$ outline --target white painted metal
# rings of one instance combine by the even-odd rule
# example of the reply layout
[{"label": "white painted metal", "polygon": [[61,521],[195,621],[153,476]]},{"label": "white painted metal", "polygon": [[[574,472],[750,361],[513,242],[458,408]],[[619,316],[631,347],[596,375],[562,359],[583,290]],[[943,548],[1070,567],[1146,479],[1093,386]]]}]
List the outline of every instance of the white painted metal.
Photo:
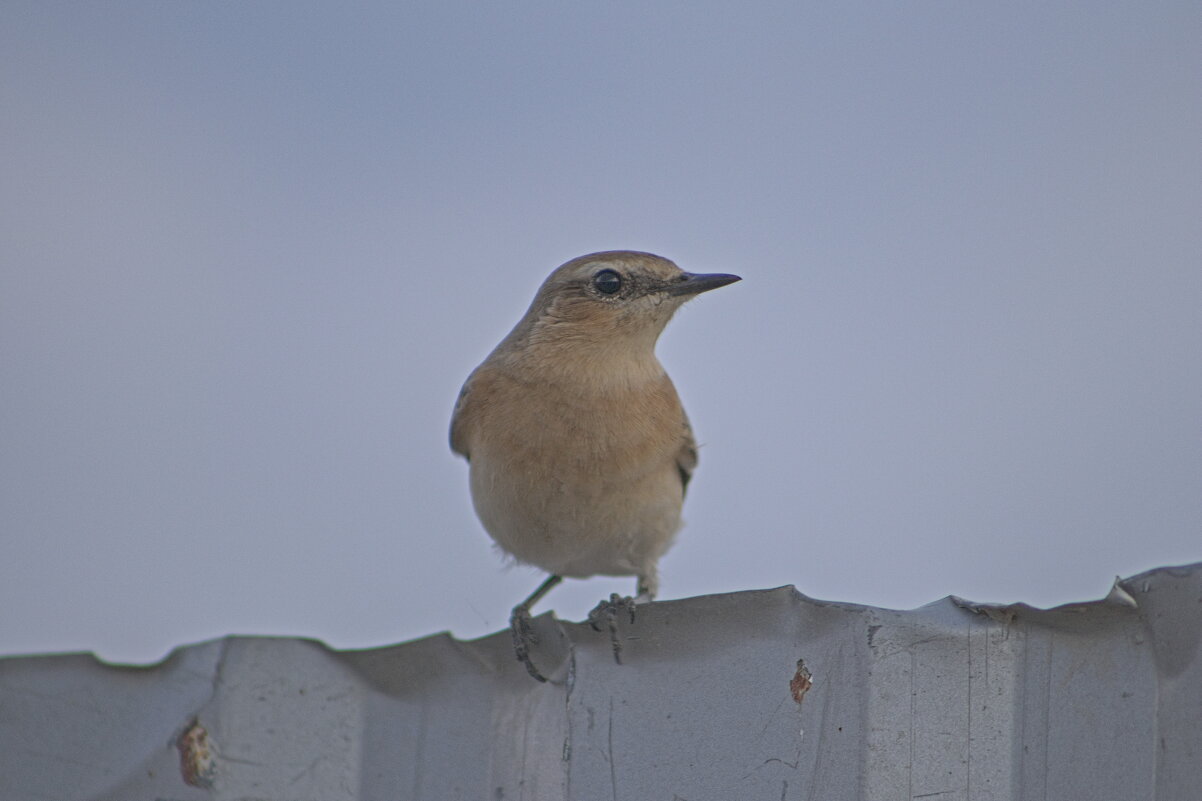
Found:
[{"label": "white painted metal", "polygon": [[179,649],[163,663],[148,667],[111,667],[82,654],[0,659],[0,798],[116,801],[214,799],[314,801],[418,799],[799,800],[943,801],[1144,799],[1186,801],[1202,800],[1202,564],[1156,570],[1118,583],[1108,599],[1049,610],[979,605],[951,598],[908,612],[809,600],[791,588],[688,599],[645,606],[634,624],[620,624],[624,665],[615,664],[607,635],[544,615],[535,621],[542,638],[535,658],[554,679],[538,685],[512,657],[507,633],[465,643],[442,635],[387,648],[336,653],[315,642],[282,638],[229,638]]}]

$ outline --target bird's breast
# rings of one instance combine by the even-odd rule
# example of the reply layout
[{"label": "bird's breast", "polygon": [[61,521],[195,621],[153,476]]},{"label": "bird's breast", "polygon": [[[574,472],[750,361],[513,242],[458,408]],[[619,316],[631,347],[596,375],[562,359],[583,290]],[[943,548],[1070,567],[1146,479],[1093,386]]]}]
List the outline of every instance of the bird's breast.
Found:
[{"label": "bird's breast", "polygon": [[679,398],[666,375],[624,392],[590,393],[578,388],[522,382],[486,371],[473,377],[467,434],[473,503],[483,524],[500,546],[520,560],[563,575],[642,574],[667,547],[679,526],[684,488],[675,462],[687,431]]},{"label": "bird's breast", "polygon": [[480,410],[471,438],[471,460],[485,460],[508,472],[536,479],[547,479],[565,483],[636,481],[648,472],[672,466],[684,435],[684,414],[676,392],[668,376],[661,374],[657,379],[619,391],[592,393],[585,388],[539,383],[524,383],[500,377],[493,382],[490,402]]}]

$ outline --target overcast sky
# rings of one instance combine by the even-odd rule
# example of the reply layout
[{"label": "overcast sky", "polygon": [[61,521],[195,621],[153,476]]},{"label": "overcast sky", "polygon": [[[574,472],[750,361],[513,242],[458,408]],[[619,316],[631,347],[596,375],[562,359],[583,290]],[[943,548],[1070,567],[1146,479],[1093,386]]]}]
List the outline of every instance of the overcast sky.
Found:
[{"label": "overcast sky", "polygon": [[[1202,558],[1202,4],[1180,3],[452,3],[356,5],[297,3],[61,3],[5,1],[0,21],[0,653],[94,650],[110,660],[155,661],[174,646],[233,633],[313,636],[339,648],[381,645],[447,630],[468,638],[496,631],[543,576],[531,568],[506,568],[470,509],[466,464],[448,452],[447,423],[462,380],[519,318],[545,275],[568,258],[601,249],[647,249],[696,272],[738,272],[745,281],[692,301],[667,328],[659,347],[703,446],[677,544],[660,565],[664,599],[792,584],[814,597],[908,609],[947,595],[1048,605],[1104,596],[1113,577]],[[609,592],[633,592],[633,578],[567,582],[538,607],[576,620]]]}]

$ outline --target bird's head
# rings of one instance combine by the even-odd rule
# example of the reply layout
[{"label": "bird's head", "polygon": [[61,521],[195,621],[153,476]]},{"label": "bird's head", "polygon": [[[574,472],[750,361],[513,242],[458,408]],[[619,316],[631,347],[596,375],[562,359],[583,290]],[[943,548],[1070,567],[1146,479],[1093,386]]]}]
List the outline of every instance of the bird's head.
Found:
[{"label": "bird's head", "polygon": [[610,251],[581,256],[557,268],[544,282],[515,334],[521,333],[527,345],[560,345],[585,348],[589,346],[653,349],[658,337],[674,313],[684,302],[698,294],[740,280],[739,276],[724,274],[696,274],[685,272],[670,260],[652,254],[632,251]]}]

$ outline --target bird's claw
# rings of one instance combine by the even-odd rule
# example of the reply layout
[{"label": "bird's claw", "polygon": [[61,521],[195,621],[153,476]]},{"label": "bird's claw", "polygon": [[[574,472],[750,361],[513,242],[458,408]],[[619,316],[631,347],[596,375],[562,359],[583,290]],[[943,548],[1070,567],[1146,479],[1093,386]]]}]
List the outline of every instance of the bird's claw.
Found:
[{"label": "bird's claw", "polygon": [[608,629],[615,663],[622,664],[621,657],[622,645],[618,636],[617,619],[620,612],[626,612],[629,616],[629,620],[632,625],[636,618],[637,604],[634,598],[620,596],[614,592],[608,600],[601,601],[588,615],[588,621],[593,630],[599,632]]},{"label": "bird's claw", "polygon": [[510,625],[516,659],[524,665],[530,676],[540,682],[546,682],[547,680],[534,665],[530,657],[530,647],[538,642],[538,637],[532,626],[532,619],[529,609],[523,606],[519,606],[513,610],[510,620]]}]

